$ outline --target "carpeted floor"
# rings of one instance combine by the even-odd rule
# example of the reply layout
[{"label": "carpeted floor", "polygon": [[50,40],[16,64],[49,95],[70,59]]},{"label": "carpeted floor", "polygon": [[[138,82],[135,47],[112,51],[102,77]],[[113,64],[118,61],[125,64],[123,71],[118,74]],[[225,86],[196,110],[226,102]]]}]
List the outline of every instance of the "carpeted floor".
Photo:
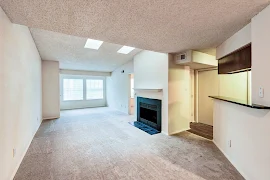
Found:
[{"label": "carpeted floor", "polygon": [[97,180],[101,179],[105,180],[109,179],[160,180],[190,180],[194,179],[199,180],[239,180],[243,178],[222,154],[212,142],[188,132],[181,133],[174,136],[167,136],[163,134],[150,135],[130,125],[128,122],[133,120],[133,117],[105,108],[88,109],[65,111],[61,111],[61,118],[56,120],[44,121],[34,138],[28,151],[15,177],[16,180]]}]

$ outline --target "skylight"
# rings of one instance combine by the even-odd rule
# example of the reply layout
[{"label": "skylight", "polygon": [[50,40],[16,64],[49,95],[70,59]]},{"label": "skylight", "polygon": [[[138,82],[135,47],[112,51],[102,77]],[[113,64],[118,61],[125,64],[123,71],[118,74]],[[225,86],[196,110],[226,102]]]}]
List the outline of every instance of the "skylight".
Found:
[{"label": "skylight", "polygon": [[86,43],[84,47],[85,48],[93,49],[98,50],[102,44],[104,42],[102,41],[91,39],[87,39]]},{"label": "skylight", "polygon": [[135,49],[134,47],[124,46],[116,52],[124,54],[129,54],[131,51]]}]

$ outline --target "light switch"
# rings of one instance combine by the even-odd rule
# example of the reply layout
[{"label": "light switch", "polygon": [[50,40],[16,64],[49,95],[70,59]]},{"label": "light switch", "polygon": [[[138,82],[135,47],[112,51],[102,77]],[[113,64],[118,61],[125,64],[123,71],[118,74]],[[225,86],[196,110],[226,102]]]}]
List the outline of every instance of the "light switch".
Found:
[{"label": "light switch", "polygon": [[264,88],[260,87],[259,90],[259,97],[262,98],[264,97]]},{"label": "light switch", "polygon": [[14,147],[13,152],[13,157],[15,157],[16,153],[16,149]]}]

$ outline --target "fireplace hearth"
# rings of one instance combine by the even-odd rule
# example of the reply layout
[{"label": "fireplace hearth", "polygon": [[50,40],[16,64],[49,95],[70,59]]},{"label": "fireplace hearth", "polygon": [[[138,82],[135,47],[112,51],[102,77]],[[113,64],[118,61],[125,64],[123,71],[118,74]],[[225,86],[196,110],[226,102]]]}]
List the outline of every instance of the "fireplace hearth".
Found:
[{"label": "fireplace hearth", "polygon": [[137,121],[145,124],[159,131],[161,131],[161,100],[145,98],[141,97],[137,97]]}]

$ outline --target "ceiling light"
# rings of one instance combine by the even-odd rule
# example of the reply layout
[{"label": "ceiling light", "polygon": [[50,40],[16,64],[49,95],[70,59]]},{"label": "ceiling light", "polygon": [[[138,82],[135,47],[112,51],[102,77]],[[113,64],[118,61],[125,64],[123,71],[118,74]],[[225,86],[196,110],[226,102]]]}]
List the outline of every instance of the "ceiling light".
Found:
[{"label": "ceiling light", "polygon": [[116,52],[119,52],[117,53],[127,54],[131,52],[131,51],[135,49],[134,47],[124,46]]},{"label": "ceiling light", "polygon": [[102,41],[91,39],[87,39],[86,43],[84,47],[85,48],[93,49],[98,50],[102,44],[104,42]]}]

